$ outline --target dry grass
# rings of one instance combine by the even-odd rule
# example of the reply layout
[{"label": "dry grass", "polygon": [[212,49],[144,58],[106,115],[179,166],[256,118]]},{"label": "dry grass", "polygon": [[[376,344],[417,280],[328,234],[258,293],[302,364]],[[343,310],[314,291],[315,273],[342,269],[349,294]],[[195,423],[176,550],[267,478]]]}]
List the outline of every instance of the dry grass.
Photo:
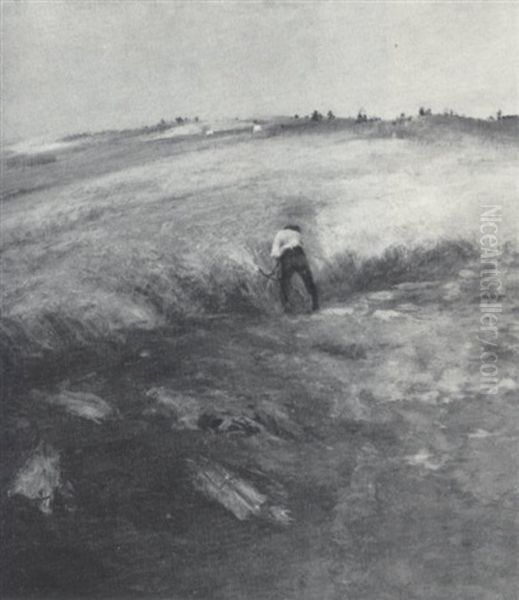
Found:
[{"label": "dry grass", "polygon": [[[460,141],[457,145],[422,144],[400,139],[355,139],[339,129],[323,135],[305,134],[256,139],[242,134],[230,139],[166,147],[134,139],[125,141],[109,139],[70,152],[76,178],[66,185],[57,185],[4,204],[1,243],[2,267],[2,295],[5,353],[51,351],[90,342],[133,328],[155,328],[170,320],[217,312],[273,310],[277,289],[258,274],[257,265],[269,270],[269,243],[276,229],[291,220],[302,224],[308,250],[325,299],[340,297],[352,290],[429,277],[472,256],[478,233],[479,203],[499,202],[508,217],[501,234],[512,239],[512,224],[518,211],[514,203],[516,146]],[[139,157],[137,166],[122,168],[126,147],[130,165]],[[24,186],[23,173],[15,172],[17,186]],[[98,162],[105,174],[95,174]]]}]

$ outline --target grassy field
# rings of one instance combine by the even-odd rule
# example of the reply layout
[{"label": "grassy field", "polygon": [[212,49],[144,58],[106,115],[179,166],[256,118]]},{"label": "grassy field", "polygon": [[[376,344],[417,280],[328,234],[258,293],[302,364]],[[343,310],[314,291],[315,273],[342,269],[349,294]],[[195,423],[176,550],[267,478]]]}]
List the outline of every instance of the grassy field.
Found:
[{"label": "grassy field", "polygon": [[272,289],[267,288],[256,267],[269,268],[268,249],[274,231],[287,222],[300,221],[324,296],[330,299],[350,286],[366,286],[378,271],[385,283],[393,283],[386,261],[401,261],[394,269],[418,278],[427,276],[417,255],[441,244],[435,268],[448,268],[454,254],[465,255],[478,236],[479,203],[499,200],[508,215],[501,232],[509,240],[515,216],[515,144],[489,142],[477,135],[452,143],[451,134],[440,144],[388,137],[374,138],[375,133],[359,126],[307,128],[283,134],[256,138],[246,131],[204,140],[201,136],[157,140],[147,134],[128,136],[113,134],[77,140],[54,150],[56,163],[6,166],[4,173],[4,193],[36,189],[4,200],[1,237],[3,321],[11,352],[21,350],[36,354],[103,338],[116,330],[157,327],[174,317],[248,309],[272,310]]},{"label": "grassy field", "polygon": [[[518,309],[519,276],[516,233],[518,136],[516,125],[434,117],[408,122],[355,124],[348,120],[317,124],[276,120],[253,136],[248,123],[229,123],[209,137],[192,132],[106,132],[55,144],[4,149],[2,199],[2,355],[4,372],[2,484],[4,595],[16,597],[119,597],[391,600],[404,597],[428,600],[512,598],[516,590],[518,425],[513,318]],[[500,392],[491,398],[479,390],[479,223],[484,204],[498,204],[504,219],[499,224],[501,276],[505,285],[499,337]],[[323,300],[322,312],[308,316],[304,296],[294,293],[292,315],[281,314],[276,286],[259,275],[258,266],[270,271],[269,249],[275,231],[290,221],[299,223]],[[31,476],[55,470],[54,484],[28,484]]]}]

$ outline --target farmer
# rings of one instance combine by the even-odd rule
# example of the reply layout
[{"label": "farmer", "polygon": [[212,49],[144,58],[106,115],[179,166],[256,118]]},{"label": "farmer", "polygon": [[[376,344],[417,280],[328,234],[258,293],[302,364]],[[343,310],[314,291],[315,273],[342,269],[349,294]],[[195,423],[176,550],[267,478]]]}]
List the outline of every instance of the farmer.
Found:
[{"label": "farmer", "polygon": [[280,282],[282,303],[285,310],[287,309],[289,288],[292,275],[296,272],[300,275],[312,300],[312,310],[316,311],[319,307],[317,287],[316,287],[302,244],[300,227],[296,225],[287,225],[277,233],[274,239],[272,248],[271,255],[278,263],[281,269]]}]

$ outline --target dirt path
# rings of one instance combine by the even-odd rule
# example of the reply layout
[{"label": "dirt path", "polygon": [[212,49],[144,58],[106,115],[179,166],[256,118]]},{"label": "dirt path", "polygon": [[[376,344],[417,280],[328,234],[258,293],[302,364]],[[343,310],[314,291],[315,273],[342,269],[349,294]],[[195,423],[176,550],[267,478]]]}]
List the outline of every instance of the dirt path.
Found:
[{"label": "dirt path", "polygon": [[[143,335],[134,349],[134,360],[116,369],[88,371],[57,386],[21,394],[8,416],[3,490],[12,489],[13,476],[41,440],[59,455],[60,485],[45,515],[41,499],[2,494],[6,595],[71,598],[75,596],[234,599],[322,599],[391,600],[512,599],[518,588],[517,459],[519,444],[517,392],[511,338],[502,333],[500,363],[502,387],[497,397],[479,393],[476,335],[479,315],[474,298],[474,273],[467,270],[453,281],[411,283],[360,296],[311,316],[215,320],[183,332],[164,330],[161,335]],[[514,307],[509,306],[501,324],[506,330]]]}]

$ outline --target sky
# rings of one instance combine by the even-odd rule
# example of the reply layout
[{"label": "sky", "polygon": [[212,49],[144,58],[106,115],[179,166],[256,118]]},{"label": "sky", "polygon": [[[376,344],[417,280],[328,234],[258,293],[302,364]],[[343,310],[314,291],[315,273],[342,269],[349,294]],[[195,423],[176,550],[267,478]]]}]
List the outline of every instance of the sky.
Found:
[{"label": "sky", "polygon": [[180,116],[199,116],[204,119],[307,113],[316,108],[324,112],[331,108],[338,116],[354,116],[361,107],[369,114],[389,119],[403,112],[414,115],[421,104],[438,112],[450,107],[461,114],[486,117],[500,109],[505,113],[519,113],[519,2],[424,2],[254,1],[98,0],[55,1],[51,0],[1,0],[2,67],[2,133],[4,140],[137,126]]}]

